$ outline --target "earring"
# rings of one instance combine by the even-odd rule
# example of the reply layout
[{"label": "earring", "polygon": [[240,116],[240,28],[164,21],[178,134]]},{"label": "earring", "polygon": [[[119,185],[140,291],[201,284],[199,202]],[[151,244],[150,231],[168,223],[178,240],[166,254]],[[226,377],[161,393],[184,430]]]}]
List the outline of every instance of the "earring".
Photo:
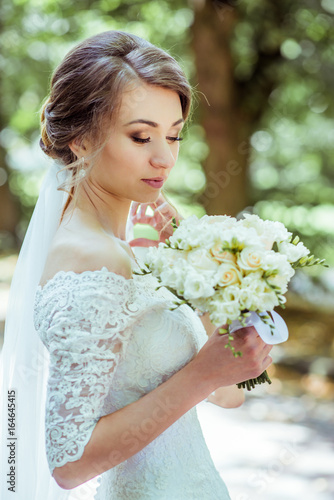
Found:
[{"label": "earring", "polygon": [[85,160],[83,156],[81,159],[81,167],[79,171],[78,172],[78,176],[81,180],[82,179],[86,176],[85,164]]}]

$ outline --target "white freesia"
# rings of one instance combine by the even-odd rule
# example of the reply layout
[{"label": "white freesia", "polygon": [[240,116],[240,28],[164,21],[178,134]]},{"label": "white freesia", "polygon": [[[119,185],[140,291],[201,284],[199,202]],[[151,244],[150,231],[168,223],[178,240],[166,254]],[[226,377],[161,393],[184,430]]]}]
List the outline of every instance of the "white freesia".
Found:
[{"label": "white freesia", "polygon": [[280,295],[281,294],[283,294],[287,292],[288,288],[288,281],[287,277],[281,274],[273,274],[267,278],[267,282],[272,286],[278,287]]},{"label": "white freesia", "polygon": [[198,247],[203,247],[206,240],[210,237],[212,232],[208,226],[208,224],[203,224],[202,220],[197,218],[195,215],[193,215],[187,219],[181,220],[180,225],[169,239],[171,245],[181,249],[188,250]]},{"label": "white freesia", "polygon": [[240,290],[239,300],[242,311],[243,309],[250,310],[254,310],[255,304],[257,301],[256,297],[257,297],[263,293],[265,289],[265,282],[261,279],[262,272],[254,272],[256,273],[251,273],[244,278],[241,285]]},{"label": "white freesia", "polygon": [[245,229],[240,226],[236,225],[235,226],[227,229],[220,235],[220,240],[223,246],[229,249],[233,249],[235,251],[240,251],[246,246],[249,241],[257,242],[258,238],[257,234],[254,228]]},{"label": "white freesia", "polygon": [[265,258],[263,259],[262,268],[269,273],[271,271],[278,271],[281,275],[285,276],[288,281],[291,279],[295,272],[291,266],[286,255],[277,252],[271,251],[265,254]]},{"label": "white freesia", "polygon": [[288,261],[292,263],[297,261],[301,258],[307,256],[310,252],[304,245],[301,241],[296,245],[293,244],[288,242],[283,242],[279,243],[278,248],[279,252],[285,254],[287,257]]},{"label": "white freesia", "polygon": [[203,271],[210,271],[214,272],[218,270],[219,264],[206,249],[200,248],[189,252],[187,257],[188,263],[200,272]]},{"label": "white freesia", "polygon": [[184,285],[184,291],[183,296],[188,300],[207,297],[214,295],[215,291],[212,285],[205,275],[192,271],[190,271],[185,278]]},{"label": "white freesia", "polygon": [[253,305],[254,301],[254,293],[252,289],[250,288],[242,288],[241,290],[240,288],[239,299],[240,309],[243,310],[248,310],[250,311],[254,309]]},{"label": "white freesia", "polygon": [[167,263],[170,265],[179,260],[179,258],[184,259],[185,255],[183,254],[178,257],[173,249],[159,246],[163,244],[160,243],[158,248],[156,247],[150,247],[145,257],[145,264],[153,270],[155,275],[159,275],[165,268]]},{"label": "white freesia", "polygon": [[[218,292],[210,302],[209,309],[211,321],[218,325],[224,324],[228,321],[231,321],[238,318],[240,314],[240,307],[238,299],[233,294],[230,296],[226,296],[227,289],[223,292]],[[239,293],[237,291],[236,295]],[[230,299],[232,300],[225,300]]]},{"label": "white freesia", "polygon": [[281,222],[275,221],[263,220],[255,214],[246,214],[245,212],[243,220],[239,221],[244,228],[252,228],[256,230],[258,236],[261,240],[266,250],[271,250],[274,242],[278,243],[284,241],[289,241],[291,237],[291,233],[286,230],[285,226]]},{"label": "white freesia", "polygon": [[187,276],[191,270],[191,268],[188,264],[185,258],[180,258],[173,263],[169,261],[169,265],[164,267],[163,271],[156,273],[154,269],[153,273],[155,276],[159,276],[162,284],[163,285],[176,289],[178,294],[184,291],[184,283]]},{"label": "white freesia", "polygon": [[164,252],[158,251],[158,248],[154,247],[149,247],[145,258],[145,262],[147,266],[148,267],[155,271],[153,272],[158,274],[161,273],[164,267],[165,261],[166,260],[164,255],[165,251]]},{"label": "white freesia", "polygon": [[236,285],[232,285],[225,288],[221,291],[221,297],[223,301],[230,302],[234,302],[239,300],[241,291],[240,287]]},{"label": "white freesia", "polygon": [[201,223],[208,224],[215,224],[219,223],[220,224],[225,226],[223,227],[233,227],[233,226],[236,222],[236,218],[225,215],[215,215],[211,216],[207,215],[205,215],[200,218]]},{"label": "white freesia", "polygon": [[279,298],[276,294],[271,288],[272,287],[267,286],[264,290],[262,294],[260,294],[254,302],[254,305],[252,310],[259,311],[270,311],[272,310],[279,305]]}]

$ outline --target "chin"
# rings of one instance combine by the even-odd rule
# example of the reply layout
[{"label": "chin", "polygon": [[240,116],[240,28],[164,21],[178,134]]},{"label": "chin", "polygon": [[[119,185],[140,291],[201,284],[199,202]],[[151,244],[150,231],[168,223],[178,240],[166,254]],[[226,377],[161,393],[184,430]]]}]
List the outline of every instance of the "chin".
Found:
[{"label": "chin", "polygon": [[156,193],[153,193],[149,195],[135,196],[137,197],[132,200],[135,202],[144,204],[148,204],[156,202],[161,192],[159,189]]}]

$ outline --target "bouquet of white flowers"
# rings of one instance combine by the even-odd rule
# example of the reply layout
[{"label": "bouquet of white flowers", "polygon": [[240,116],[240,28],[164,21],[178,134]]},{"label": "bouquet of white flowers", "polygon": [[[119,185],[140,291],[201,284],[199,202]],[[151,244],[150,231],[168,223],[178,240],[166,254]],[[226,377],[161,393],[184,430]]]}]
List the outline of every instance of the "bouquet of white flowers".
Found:
[{"label": "bouquet of white flowers", "polygon": [[[253,311],[258,314],[260,319],[274,331],[274,325],[269,312],[279,305],[283,307],[289,282],[298,267],[323,264],[324,260],[316,259],[297,237],[293,238],[282,223],[259,219],[257,215],[244,214],[244,218],[240,220],[227,216],[204,216],[199,219],[194,215],[180,222],[179,227],[174,223],[174,234],[164,243],[160,243],[158,247],[151,247],[146,257],[144,273],[152,273],[164,287],[173,292],[177,299],[176,306],[186,303],[203,313],[208,312],[212,323],[217,326],[228,325],[219,332],[230,336],[227,345],[235,356],[240,356],[241,352],[236,352],[232,343],[231,325],[237,321],[247,326],[247,319]],[[238,385],[249,389],[255,385],[270,380],[265,372],[259,377]]]}]

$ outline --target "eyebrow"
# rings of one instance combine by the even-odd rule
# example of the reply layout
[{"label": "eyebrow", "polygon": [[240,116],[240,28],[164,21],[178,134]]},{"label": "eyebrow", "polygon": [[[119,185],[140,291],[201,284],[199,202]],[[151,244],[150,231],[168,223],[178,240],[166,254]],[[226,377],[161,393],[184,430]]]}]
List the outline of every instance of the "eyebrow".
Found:
[{"label": "eyebrow", "polygon": [[[146,124],[150,126],[156,128],[160,126],[155,122],[143,119],[137,119],[139,120],[134,120],[124,125],[125,126],[127,126],[136,123],[141,123]],[[172,126],[175,126],[179,124],[184,122],[184,121],[183,117],[172,124]]]}]

